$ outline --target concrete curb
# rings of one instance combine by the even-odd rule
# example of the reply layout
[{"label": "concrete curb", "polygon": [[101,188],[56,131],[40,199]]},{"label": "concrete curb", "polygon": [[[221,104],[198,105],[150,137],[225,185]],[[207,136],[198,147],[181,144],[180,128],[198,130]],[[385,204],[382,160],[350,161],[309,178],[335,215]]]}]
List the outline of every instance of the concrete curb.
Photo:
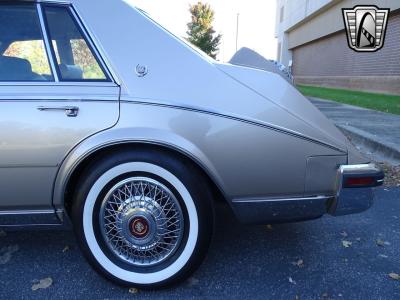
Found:
[{"label": "concrete curb", "polygon": [[380,155],[390,160],[400,163],[400,150],[398,146],[392,145],[388,145],[388,143],[380,141],[378,137],[357,128],[347,125],[342,125],[336,124],[336,126],[352,139],[355,143],[363,146],[368,149],[375,154]]}]

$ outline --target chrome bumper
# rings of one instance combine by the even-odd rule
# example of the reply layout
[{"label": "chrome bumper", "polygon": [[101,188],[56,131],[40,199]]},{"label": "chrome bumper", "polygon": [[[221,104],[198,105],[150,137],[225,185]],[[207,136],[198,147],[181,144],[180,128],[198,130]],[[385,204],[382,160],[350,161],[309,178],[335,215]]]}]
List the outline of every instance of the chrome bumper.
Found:
[{"label": "chrome bumper", "polygon": [[250,198],[239,199],[235,199],[231,202],[231,206],[235,214],[241,222],[251,224],[262,224],[299,221],[314,219],[328,213],[334,216],[345,215],[364,211],[371,207],[373,203],[373,187],[383,184],[384,174],[382,170],[374,164],[365,164],[361,165],[344,165],[340,166],[337,172],[335,183],[335,193],[331,194],[310,196],[311,197],[248,199]]},{"label": "chrome bumper", "polygon": [[366,210],[372,206],[374,197],[372,188],[383,184],[384,178],[384,172],[376,165],[372,163],[371,164],[351,165],[344,165],[340,166],[337,173],[336,186],[336,194],[331,206],[330,205],[329,212],[331,215],[338,216],[362,212]]}]

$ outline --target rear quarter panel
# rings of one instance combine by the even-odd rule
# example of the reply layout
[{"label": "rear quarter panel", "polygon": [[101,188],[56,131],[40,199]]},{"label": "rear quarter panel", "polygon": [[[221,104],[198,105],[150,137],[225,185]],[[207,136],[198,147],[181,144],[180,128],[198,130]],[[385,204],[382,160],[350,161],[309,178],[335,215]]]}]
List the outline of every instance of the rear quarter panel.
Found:
[{"label": "rear quarter panel", "polygon": [[209,113],[131,101],[121,101],[121,115],[118,124],[114,127],[88,139],[80,145],[71,153],[62,166],[56,183],[55,198],[55,206],[62,205],[63,197],[63,189],[70,173],[80,160],[94,149],[105,146],[110,143],[133,142],[149,142],[167,146],[185,153],[202,166],[223,192],[227,200],[246,198],[256,198],[294,196],[304,196],[307,158],[311,156],[344,154],[325,146],[288,134],[232,119],[214,115]]}]

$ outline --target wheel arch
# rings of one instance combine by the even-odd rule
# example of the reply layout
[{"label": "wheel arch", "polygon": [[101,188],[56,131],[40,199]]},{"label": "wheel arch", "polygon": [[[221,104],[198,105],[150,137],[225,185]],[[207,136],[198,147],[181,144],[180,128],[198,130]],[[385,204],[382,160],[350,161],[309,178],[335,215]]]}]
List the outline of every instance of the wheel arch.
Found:
[{"label": "wheel arch", "polygon": [[53,197],[53,204],[56,209],[65,209],[67,213],[72,202],[72,195],[80,176],[80,173],[91,163],[97,159],[121,151],[144,150],[157,151],[161,151],[177,158],[181,159],[197,168],[207,181],[213,194],[215,200],[223,199],[229,203],[228,198],[223,189],[219,180],[216,178],[217,176],[206,164],[197,157],[177,146],[165,142],[150,140],[139,140],[131,139],[129,140],[120,140],[101,145],[93,149],[88,150],[77,159],[76,154],[82,151],[75,151],[69,155],[62,165],[58,173],[56,180]]}]

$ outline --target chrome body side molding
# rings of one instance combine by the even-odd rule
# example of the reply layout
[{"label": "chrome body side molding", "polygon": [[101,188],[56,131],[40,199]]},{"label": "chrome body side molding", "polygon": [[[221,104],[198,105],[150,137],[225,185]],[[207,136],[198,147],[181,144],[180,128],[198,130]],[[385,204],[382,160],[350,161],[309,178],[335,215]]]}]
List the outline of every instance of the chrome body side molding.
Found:
[{"label": "chrome body side molding", "polygon": [[0,228],[42,227],[47,227],[62,226],[65,220],[64,217],[64,212],[61,210],[5,210],[0,212]]}]

